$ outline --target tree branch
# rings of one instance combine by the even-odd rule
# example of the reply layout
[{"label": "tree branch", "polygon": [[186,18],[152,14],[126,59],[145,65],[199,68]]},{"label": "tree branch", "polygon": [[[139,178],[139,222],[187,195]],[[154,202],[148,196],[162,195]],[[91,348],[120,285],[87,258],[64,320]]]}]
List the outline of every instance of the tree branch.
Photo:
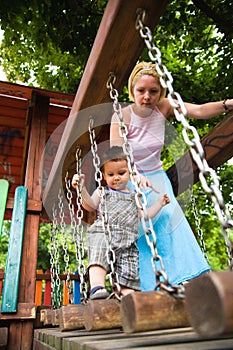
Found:
[{"label": "tree branch", "polygon": [[232,20],[226,20],[228,19],[221,17],[223,16],[219,14],[213,10],[212,9],[205,1],[201,0],[193,0],[193,2],[201,11],[205,13],[207,17],[211,18],[219,27],[226,35],[232,34]]}]

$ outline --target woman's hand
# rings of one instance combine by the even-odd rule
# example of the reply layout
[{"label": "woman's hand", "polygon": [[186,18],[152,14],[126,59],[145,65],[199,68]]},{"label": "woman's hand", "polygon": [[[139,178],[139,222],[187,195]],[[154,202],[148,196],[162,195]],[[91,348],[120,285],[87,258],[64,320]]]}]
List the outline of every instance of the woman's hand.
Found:
[{"label": "woman's hand", "polygon": [[140,175],[140,188],[145,190],[149,187],[157,193],[160,193],[154,186],[149,179],[142,175]]}]

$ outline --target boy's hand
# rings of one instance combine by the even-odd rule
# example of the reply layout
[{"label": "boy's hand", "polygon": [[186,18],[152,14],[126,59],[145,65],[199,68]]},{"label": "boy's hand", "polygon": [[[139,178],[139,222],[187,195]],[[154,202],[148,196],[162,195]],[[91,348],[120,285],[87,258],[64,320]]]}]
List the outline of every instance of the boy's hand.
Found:
[{"label": "boy's hand", "polygon": [[85,175],[84,174],[78,175],[80,174],[75,174],[72,179],[72,183],[71,181],[72,187],[76,189],[79,182],[81,182],[82,187],[83,186],[85,178]]},{"label": "boy's hand", "polygon": [[170,200],[167,194],[162,195],[158,200],[160,201],[160,202],[162,206],[164,206],[170,203]]}]

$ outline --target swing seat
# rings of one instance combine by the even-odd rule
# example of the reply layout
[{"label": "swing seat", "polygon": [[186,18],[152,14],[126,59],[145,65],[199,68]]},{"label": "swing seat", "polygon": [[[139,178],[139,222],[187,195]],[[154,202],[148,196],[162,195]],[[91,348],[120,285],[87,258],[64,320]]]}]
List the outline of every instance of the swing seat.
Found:
[{"label": "swing seat", "polygon": [[48,326],[52,325],[52,321],[53,317],[52,316],[53,310],[50,308],[46,308],[48,309],[44,309],[40,310],[40,321],[44,326]]},{"label": "swing seat", "polygon": [[207,274],[202,275],[194,279],[187,284],[186,291],[186,304],[190,322],[192,327],[196,330],[196,332],[203,336],[213,336],[231,333],[233,334],[233,271],[215,272],[212,271]]},{"label": "swing seat", "polygon": [[149,292],[137,292],[129,294],[122,298],[120,311],[123,329],[125,333],[130,333],[154,330],[175,328],[182,327],[188,327],[189,325],[188,316],[185,307],[185,299],[177,298],[164,291],[153,291]]},{"label": "swing seat", "polygon": [[60,323],[60,330],[63,331],[82,329],[84,328],[84,318],[83,316],[84,312],[85,304],[73,304],[69,305],[63,306],[60,309],[60,317],[59,315]]},{"label": "swing seat", "polygon": [[115,299],[110,299],[106,300],[89,300],[85,306],[84,311],[84,325],[86,330],[103,330],[108,329],[121,328],[120,309],[120,302]]}]

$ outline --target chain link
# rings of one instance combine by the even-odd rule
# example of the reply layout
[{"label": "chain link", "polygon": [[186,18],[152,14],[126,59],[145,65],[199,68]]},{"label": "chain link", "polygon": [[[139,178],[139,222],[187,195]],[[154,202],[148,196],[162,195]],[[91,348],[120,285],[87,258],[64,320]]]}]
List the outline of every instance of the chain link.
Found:
[{"label": "chain link", "polygon": [[206,253],[206,247],[204,239],[203,230],[202,232],[201,224],[197,209],[196,203],[196,199],[194,194],[193,187],[189,189],[191,189],[191,200],[194,216],[195,221],[197,228],[197,232],[199,239],[199,243],[203,253],[207,261],[209,261],[208,257]]},{"label": "chain link", "polygon": [[117,299],[121,300],[121,289],[119,284],[118,275],[115,269],[115,262],[116,260],[115,253],[111,246],[112,237],[108,217],[108,212],[106,202],[106,195],[104,185],[103,187],[101,183],[102,179],[102,173],[100,169],[100,159],[97,150],[97,145],[95,136],[94,123],[94,117],[91,116],[89,122],[89,133],[91,145],[91,149],[93,158],[93,163],[95,170],[95,179],[98,185],[98,189],[100,198],[100,213],[102,220],[102,224],[105,235],[107,246],[107,250],[106,255],[108,264],[110,265],[110,269],[109,278],[113,292],[113,294]]},{"label": "chain link", "polygon": [[[84,227],[82,223],[83,216],[82,203],[81,186],[82,186],[80,181],[77,185],[77,195],[76,200],[77,208],[76,215],[74,205],[72,200],[73,198],[73,194],[71,190],[71,184],[70,180],[67,175],[66,183],[66,187],[68,203],[69,210],[71,221],[71,227],[73,232],[72,239],[74,243],[75,247],[76,260],[78,263],[78,272],[80,280],[80,286],[81,302],[86,304],[87,300],[87,296],[88,288],[87,283],[85,278],[86,274],[86,268],[84,259],[85,257],[84,241],[83,237],[84,231]],[[76,170],[79,175],[81,172],[81,149],[78,145],[76,152]]]},{"label": "chain link", "polygon": [[[228,256],[230,269],[233,269],[233,243],[230,239],[227,229],[233,227],[233,221],[229,211],[225,205],[220,188],[219,180],[215,171],[211,168],[209,166],[206,160],[203,148],[201,144],[199,135],[194,127],[190,126],[186,118],[187,112],[183,101],[180,95],[176,92],[174,92],[172,84],[173,83],[173,79],[166,67],[162,64],[160,51],[153,42],[150,29],[144,25],[145,14],[145,10],[141,9],[138,9],[135,27],[139,32],[149,51],[149,58],[155,63],[156,69],[160,77],[161,85],[169,91],[167,96],[170,103],[174,108],[174,113],[177,120],[182,123],[183,129],[182,133],[185,141],[190,147],[190,151],[200,171],[199,176],[200,181],[204,190],[210,195],[216,212],[222,227],[222,231],[228,250]],[[213,182],[208,186],[208,179]]]},{"label": "chain link", "polygon": [[[68,300],[71,292],[70,275],[69,257],[68,246],[69,237],[68,236],[68,231],[67,226],[64,219],[65,218],[63,198],[62,192],[60,189],[58,196],[58,203],[59,211],[60,225],[61,231],[62,245],[63,251],[64,253],[63,258],[65,265],[66,283],[68,296]],[[67,182],[67,175],[66,173],[65,182]]]},{"label": "chain link", "polygon": [[[78,231],[76,232],[78,233],[76,241],[76,248],[78,263],[79,268],[78,269],[80,277],[80,292],[82,296],[82,303],[86,303],[88,299],[87,292],[88,294],[88,286],[85,278],[86,276],[87,271],[85,263],[85,255],[84,232],[84,227],[82,223],[83,215],[82,202],[83,204],[82,195],[82,185],[81,180],[77,185],[77,195],[76,202],[77,208],[76,215]],[[76,154],[76,170],[79,175],[81,174],[81,167],[82,161],[81,154],[82,152],[81,147],[77,147]]]},{"label": "chain link", "polygon": [[56,309],[60,307],[61,305],[61,291],[60,278],[59,273],[60,275],[59,254],[58,232],[57,211],[55,207],[53,207],[53,217],[52,222],[50,228],[50,259],[51,283],[52,289],[51,294],[52,304],[52,308]]}]

